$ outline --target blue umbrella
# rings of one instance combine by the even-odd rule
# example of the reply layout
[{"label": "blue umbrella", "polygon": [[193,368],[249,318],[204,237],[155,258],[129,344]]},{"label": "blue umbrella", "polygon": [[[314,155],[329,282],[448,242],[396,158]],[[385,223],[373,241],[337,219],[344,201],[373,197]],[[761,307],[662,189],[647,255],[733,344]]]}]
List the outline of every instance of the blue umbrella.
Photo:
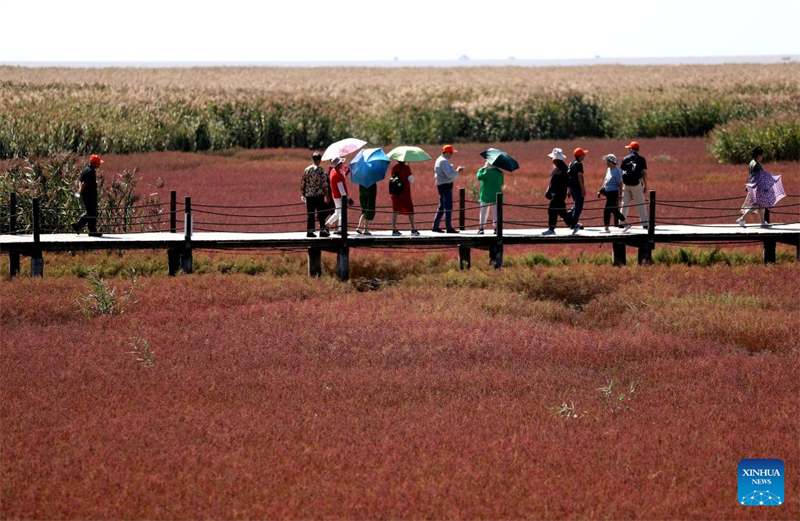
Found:
[{"label": "blue umbrella", "polygon": [[359,151],[349,164],[350,168],[352,181],[366,188],[371,186],[384,179],[388,170],[391,161],[381,148],[373,148]]},{"label": "blue umbrella", "polygon": [[502,169],[511,172],[519,168],[519,163],[510,155],[498,149],[490,148],[485,151],[480,153],[481,156],[488,160],[491,165]]}]

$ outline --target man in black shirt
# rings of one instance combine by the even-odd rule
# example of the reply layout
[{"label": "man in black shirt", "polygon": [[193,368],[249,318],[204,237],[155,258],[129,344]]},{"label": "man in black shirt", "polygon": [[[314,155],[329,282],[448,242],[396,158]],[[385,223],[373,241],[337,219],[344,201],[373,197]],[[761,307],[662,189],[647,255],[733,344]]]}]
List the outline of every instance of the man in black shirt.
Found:
[{"label": "man in black shirt", "polygon": [[622,214],[627,218],[632,198],[635,203],[643,228],[648,228],[648,212],[644,195],[647,184],[647,163],[645,158],[639,155],[639,144],[635,140],[625,147],[630,150],[630,154],[623,159],[620,164],[620,168],[623,173],[623,189]]},{"label": "man in black shirt", "polygon": [[584,180],[584,169],[582,161],[588,151],[579,147],[574,150],[574,155],[575,159],[571,162],[568,168],[569,188],[570,194],[573,200],[573,207],[570,211],[571,217],[574,222],[573,230],[573,234],[577,233],[581,227],[579,220],[583,207],[586,194]]},{"label": "man in black shirt", "polygon": [[72,228],[76,233],[80,233],[84,226],[88,226],[89,236],[99,237],[103,234],[97,232],[96,224],[97,214],[97,205],[98,194],[96,172],[103,160],[97,155],[93,154],[90,158],[89,164],[82,171],[80,175],[80,185],[79,192],[85,211],[84,215],[76,222],[72,224]]}]

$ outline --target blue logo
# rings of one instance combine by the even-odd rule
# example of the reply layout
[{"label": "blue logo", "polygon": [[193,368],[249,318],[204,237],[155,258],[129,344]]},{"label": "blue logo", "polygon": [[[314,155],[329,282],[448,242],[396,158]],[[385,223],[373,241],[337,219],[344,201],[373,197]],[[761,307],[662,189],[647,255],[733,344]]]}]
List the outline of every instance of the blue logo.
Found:
[{"label": "blue logo", "polygon": [[759,506],[776,505],[782,505],[785,499],[784,494],[784,462],[779,459],[742,459],[738,465],[738,502],[742,505],[755,505]]}]

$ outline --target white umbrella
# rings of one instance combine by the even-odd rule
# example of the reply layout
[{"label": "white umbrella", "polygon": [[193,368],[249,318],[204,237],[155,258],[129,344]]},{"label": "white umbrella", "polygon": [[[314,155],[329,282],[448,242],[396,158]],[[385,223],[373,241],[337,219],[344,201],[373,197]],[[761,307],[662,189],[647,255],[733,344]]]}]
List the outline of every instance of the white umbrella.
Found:
[{"label": "white umbrella", "polygon": [[330,145],[326,150],[322,157],[322,160],[331,160],[340,157],[344,157],[349,154],[356,151],[368,143],[367,142],[356,138],[346,138]]}]

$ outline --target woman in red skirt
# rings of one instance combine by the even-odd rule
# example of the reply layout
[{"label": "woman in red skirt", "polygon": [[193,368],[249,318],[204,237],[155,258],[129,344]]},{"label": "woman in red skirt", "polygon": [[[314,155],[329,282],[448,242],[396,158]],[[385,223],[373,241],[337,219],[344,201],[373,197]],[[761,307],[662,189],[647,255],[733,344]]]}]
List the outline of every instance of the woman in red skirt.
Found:
[{"label": "woman in red skirt", "polygon": [[398,214],[408,215],[411,226],[411,235],[417,236],[420,235],[415,226],[414,215],[414,210],[411,191],[411,183],[413,183],[413,176],[410,168],[406,162],[399,162],[392,168],[392,180],[390,180],[390,195],[392,202],[393,212],[392,219],[393,235],[398,236],[402,234],[397,230],[397,222]]}]

